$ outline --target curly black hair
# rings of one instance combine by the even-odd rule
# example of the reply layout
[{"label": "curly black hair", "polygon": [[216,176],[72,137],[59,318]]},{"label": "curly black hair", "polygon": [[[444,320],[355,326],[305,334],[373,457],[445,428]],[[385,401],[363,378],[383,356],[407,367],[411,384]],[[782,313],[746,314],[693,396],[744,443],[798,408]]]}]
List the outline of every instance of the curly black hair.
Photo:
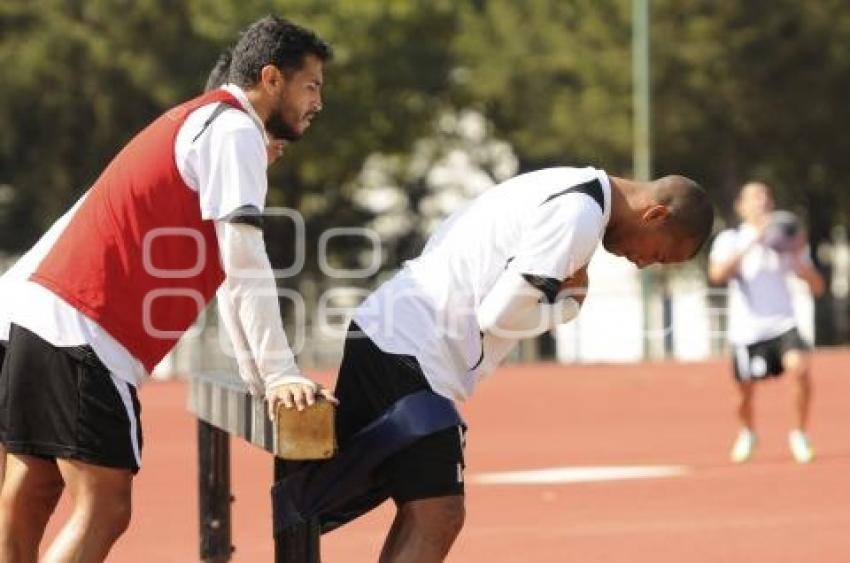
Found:
[{"label": "curly black hair", "polygon": [[238,42],[232,50],[228,80],[242,87],[252,87],[259,82],[262,68],[270,64],[277,67],[287,74],[301,69],[306,55],[314,55],[325,63],[332,58],[332,48],[312,31],[277,16],[269,15],[249,25],[242,33]]}]

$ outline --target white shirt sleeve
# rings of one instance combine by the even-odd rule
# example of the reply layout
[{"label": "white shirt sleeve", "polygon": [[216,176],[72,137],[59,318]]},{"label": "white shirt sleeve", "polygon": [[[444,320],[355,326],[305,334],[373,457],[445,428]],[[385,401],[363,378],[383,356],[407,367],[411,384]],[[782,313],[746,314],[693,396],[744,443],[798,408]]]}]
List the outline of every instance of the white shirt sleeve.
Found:
[{"label": "white shirt sleeve", "polygon": [[202,152],[199,162],[199,192],[203,219],[217,219],[226,217],[242,207],[247,206],[253,207],[260,211],[264,210],[267,191],[267,152],[261,135],[251,121],[249,127],[213,129],[208,151]]},{"label": "white shirt sleeve", "polygon": [[539,206],[527,221],[515,255],[507,268],[518,273],[544,277],[562,281],[588,263],[601,238],[603,222],[603,214],[597,203],[590,198],[581,194],[561,196]]},{"label": "white shirt sleeve", "polygon": [[241,376],[253,393],[258,394],[280,385],[291,383],[315,384],[303,376],[297,366],[283,329],[278,300],[277,288],[265,249],[261,230],[249,225],[218,221],[216,228],[226,278],[217,295],[222,324],[231,337]]},{"label": "white shirt sleeve", "polygon": [[541,290],[532,286],[529,282],[515,272],[507,270],[503,273],[482,301],[477,310],[477,319],[482,335],[483,358],[481,364],[484,371],[488,372],[496,368],[504,359],[519,340],[537,336],[559,325],[570,321],[578,315],[580,307],[577,301],[571,297],[556,300],[551,303],[546,301]]},{"label": "white shirt sleeve", "polygon": [[602,211],[596,202],[586,196],[570,195],[547,202],[536,208],[533,216],[528,219],[515,254],[505,270],[478,306],[476,313],[482,336],[483,356],[482,367],[486,372],[494,369],[507,355],[520,339],[537,336],[576,317],[581,307],[574,298],[552,299],[539,287],[532,285],[527,276],[546,278],[549,283],[560,282],[588,263],[601,237],[603,221]]},{"label": "white shirt sleeve", "polygon": [[506,269],[482,301],[477,310],[477,318],[480,330],[485,333],[492,333],[499,336],[517,338],[535,337],[556,326],[572,320],[579,312],[578,302],[572,296],[549,303],[545,300],[542,291],[531,284],[515,272]]},{"label": "white shirt sleeve", "polygon": [[[523,337],[509,331],[495,330],[483,331],[482,338],[482,353],[481,370],[487,374],[499,366]],[[555,325],[565,323],[577,316],[579,309],[578,303],[572,298],[568,298],[556,304],[538,303],[536,315],[538,319],[549,319],[552,323],[552,329]],[[532,320],[531,323],[541,326],[547,321]],[[532,336],[528,332],[525,336]]]},{"label": "white shirt sleeve", "polygon": [[175,143],[175,158],[182,177],[190,187],[198,191],[202,218],[207,220],[224,218],[243,207],[253,207],[260,211],[264,209],[268,186],[267,181],[267,154],[263,134],[251,118],[245,112],[231,108],[225,110],[211,122],[207,121],[217,105],[212,103],[191,114],[179,131]]},{"label": "white shirt sleeve", "polygon": [[259,396],[264,395],[265,384],[254,359],[246,336],[241,326],[236,303],[229,288],[223,284],[217,292],[218,319],[221,327],[229,338],[237,365],[239,376],[246,383],[252,395]]},{"label": "white shirt sleeve", "polygon": [[722,263],[734,257],[737,251],[736,236],[735,230],[731,229],[727,229],[718,234],[713,243],[710,251],[709,258],[710,262],[715,263]]}]

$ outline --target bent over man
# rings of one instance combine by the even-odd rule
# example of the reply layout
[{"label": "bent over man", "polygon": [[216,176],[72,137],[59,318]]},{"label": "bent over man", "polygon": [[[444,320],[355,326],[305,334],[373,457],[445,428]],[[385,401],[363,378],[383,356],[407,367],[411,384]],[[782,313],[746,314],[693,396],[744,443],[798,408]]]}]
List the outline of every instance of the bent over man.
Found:
[{"label": "bent over man", "polygon": [[[714,213],[704,191],[690,179],[671,175],[649,183],[610,176],[597,168],[548,168],[521,175],[494,187],[449,217],[434,233],[420,256],[407,262],[399,272],[370,295],[354,314],[335,391],[340,400],[337,423],[341,448],[359,431],[403,397],[425,390],[457,402],[469,398],[478,382],[494,370],[520,338],[535,336],[576,316],[581,298],[568,289],[581,285],[587,263],[601,240],[606,249],[640,266],[687,261],[698,251],[710,233]],[[461,427],[451,427],[423,438],[390,457],[378,468],[398,509],[381,554],[381,562],[435,562],[444,560],[464,521],[463,432]]]}]

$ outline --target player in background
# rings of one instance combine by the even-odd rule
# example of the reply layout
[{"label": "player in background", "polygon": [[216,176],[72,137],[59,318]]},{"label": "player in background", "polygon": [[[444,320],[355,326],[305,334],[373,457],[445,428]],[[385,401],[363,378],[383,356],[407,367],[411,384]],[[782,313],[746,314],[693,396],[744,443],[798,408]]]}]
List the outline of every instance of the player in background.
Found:
[{"label": "player in background", "polygon": [[757,443],[753,406],[756,384],[787,372],[796,387],[795,401],[796,421],[788,437],[790,451],[797,462],[808,463],[814,458],[814,452],[807,433],[812,390],[810,367],[809,345],[802,340],[797,327],[787,276],[794,275],[805,281],[814,296],[818,297],[824,293],[824,281],[811,262],[805,232],[800,230],[786,251],[776,250],[765,241],[774,208],[774,200],[769,186],[761,182],[750,182],[743,186],[735,202],[735,209],[741,220],[739,227],[725,230],[716,237],[710,253],[709,280],[716,284],[728,284],[728,337],[733,356],[733,372],[739,395],[737,414],[740,428],[730,453],[732,462],[739,463],[750,460]]}]

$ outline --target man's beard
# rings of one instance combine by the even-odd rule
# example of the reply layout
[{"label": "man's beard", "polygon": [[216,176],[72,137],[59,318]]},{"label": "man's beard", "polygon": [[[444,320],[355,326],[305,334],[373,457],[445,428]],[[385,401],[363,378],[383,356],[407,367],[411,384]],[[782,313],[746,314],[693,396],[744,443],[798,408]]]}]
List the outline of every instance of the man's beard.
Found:
[{"label": "man's beard", "polygon": [[284,120],[282,113],[278,111],[269,116],[265,123],[266,130],[270,136],[277,139],[281,139],[292,142],[299,140],[301,138],[302,134],[297,131]]}]

